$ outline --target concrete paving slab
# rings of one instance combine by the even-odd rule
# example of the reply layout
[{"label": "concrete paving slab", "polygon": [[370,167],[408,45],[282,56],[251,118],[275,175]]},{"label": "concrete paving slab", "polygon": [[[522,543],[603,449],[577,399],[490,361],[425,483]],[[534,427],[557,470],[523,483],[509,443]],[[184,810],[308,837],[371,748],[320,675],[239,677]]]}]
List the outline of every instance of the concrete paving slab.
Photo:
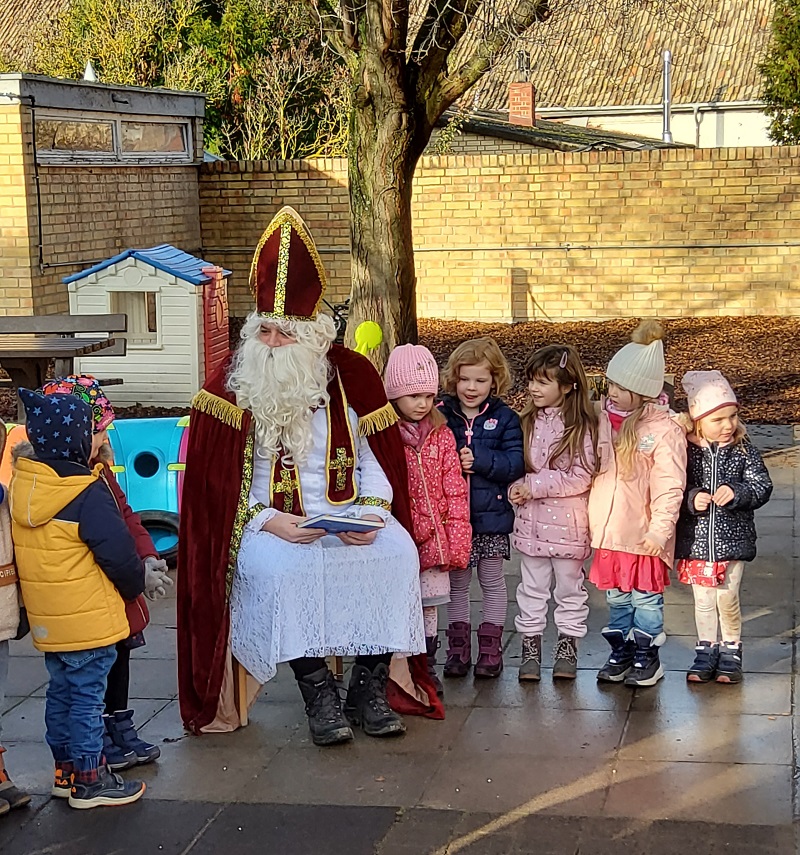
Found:
[{"label": "concrete paving slab", "polygon": [[454,751],[475,758],[494,751],[507,754],[515,754],[520,758],[559,758],[563,761],[573,758],[586,758],[601,759],[611,757],[620,743],[627,713],[619,711],[572,710],[555,710],[531,705],[525,708],[474,708],[468,718],[454,746]]},{"label": "concrete paving slab", "polygon": [[6,696],[25,696],[33,694],[38,691],[43,693],[44,688],[49,680],[49,676],[42,656],[32,659],[14,656],[9,659],[8,681],[6,691]]},{"label": "concrete paving slab", "polygon": [[686,714],[658,710],[649,712],[631,711],[618,755],[621,760],[643,760],[678,761],[788,765],[792,763],[792,718],[788,716],[719,715],[699,717],[688,726]]},{"label": "concrete paving slab", "polygon": [[668,762],[619,760],[615,765],[614,780],[603,813],[609,816],[632,817],[642,823],[661,819],[702,821],[742,825],[790,825],[792,821],[791,767],[768,765],[737,765],[728,763]]},{"label": "concrete paving slab", "polygon": [[130,680],[130,697],[142,699],[159,699],[170,700],[176,697],[178,692],[177,679],[177,663],[175,659],[160,659],[136,657],[135,655],[131,657]]},{"label": "concrete paving slab", "polygon": [[147,784],[149,798],[167,800],[173,802],[214,802],[225,804],[241,801],[244,793],[267,763],[278,753],[278,747],[265,742],[257,751],[241,751],[231,744],[224,748],[200,744],[198,738],[189,738],[173,743],[160,743],[162,756],[157,762],[138,767],[133,771],[126,773],[128,777],[136,776]]},{"label": "concrete paving slab", "polygon": [[277,805],[255,809],[250,805],[233,805],[224,811],[210,826],[192,849],[192,855],[217,855],[234,852],[238,855],[318,855],[328,852],[340,852],[349,855],[372,855],[397,818],[395,808],[372,808],[318,806],[310,807]]},{"label": "concrete paving slab", "polygon": [[278,752],[238,796],[238,801],[258,803],[413,806],[419,803],[425,787],[447,755],[430,755],[417,752],[410,754],[390,753],[377,741],[358,732],[353,742],[333,747],[324,751],[312,751],[290,746]]},{"label": "concrete paving slab", "polygon": [[114,809],[83,811],[72,810],[60,800],[51,801],[15,835],[8,841],[0,840],[3,855],[30,855],[56,852],[60,855],[107,855],[111,853],[155,853],[169,855],[182,855],[206,824],[221,808],[216,805],[183,804],[150,799],[146,798],[124,809],[124,825],[119,811]]},{"label": "concrete paving slab", "polygon": [[[579,670],[577,678],[573,681],[552,679],[552,668],[542,668],[542,680],[538,683],[526,682],[521,684],[518,679],[518,667],[508,667],[498,679],[477,684],[478,692],[474,702],[477,707],[512,708],[517,707],[533,708],[537,707],[553,710],[601,710],[626,712],[632,701],[632,692],[624,686],[598,683],[593,669],[587,668]],[[446,693],[445,702],[450,703]]]},{"label": "concrete paving slab", "polygon": [[[520,815],[545,812],[581,816],[600,815],[611,779],[610,764],[602,759],[581,758],[567,760],[556,758],[521,758],[519,754],[503,753],[500,747],[496,750],[473,754],[458,750],[447,756],[425,790],[420,802],[422,806],[470,811],[513,812]],[[517,746],[507,745],[505,752],[514,750]]]},{"label": "concrete paving slab", "polygon": [[764,715],[789,715],[792,711],[791,693],[792,681],[790,675],[746,674],[744,681],[737,685],[726,685],[714,683],[704,684],[688,683],[677,675],[666,679],[654,687],[636,690],[632,706],[633,711],[648,711],[683,712],[687,714],[687,725],[698,717],[709,716],[745,714]]}]

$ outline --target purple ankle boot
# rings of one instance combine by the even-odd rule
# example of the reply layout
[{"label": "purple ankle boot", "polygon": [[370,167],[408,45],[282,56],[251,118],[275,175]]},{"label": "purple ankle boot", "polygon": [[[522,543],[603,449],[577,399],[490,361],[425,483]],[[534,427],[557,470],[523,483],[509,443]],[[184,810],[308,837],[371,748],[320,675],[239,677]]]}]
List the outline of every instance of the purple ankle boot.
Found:
[{"label": "purple ankle boot", "polygon": [[499,676],[503,669],[502,648],[502,639],[503,627],[487,623],[482,623],[477,630],[479,649],[479,656],[474,671],[475,677],[492,678]]},{"label": "purple ankle boot", "polygon": [[469,623],[459,621],[450,624],[446,632],[449,643],[446,662],[443,671],[445,677],[463,677],[467,675],[471,666],[471,627]]}]

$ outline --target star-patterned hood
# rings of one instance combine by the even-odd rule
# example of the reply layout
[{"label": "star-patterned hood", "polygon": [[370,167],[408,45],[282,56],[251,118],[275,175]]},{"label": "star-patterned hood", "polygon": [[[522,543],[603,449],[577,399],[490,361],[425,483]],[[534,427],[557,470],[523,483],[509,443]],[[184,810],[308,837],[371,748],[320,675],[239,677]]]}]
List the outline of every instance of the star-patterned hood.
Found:
[{"label": "star-patterned hood", "polygon": [[87,467],[90,458],[92,439],[92,409],[87,403],[71,394],[53,394],[45,396],[21,387],[19,394],[26,411],[27,433],[37,459],[42,462],[55,461],[70,461]]}]

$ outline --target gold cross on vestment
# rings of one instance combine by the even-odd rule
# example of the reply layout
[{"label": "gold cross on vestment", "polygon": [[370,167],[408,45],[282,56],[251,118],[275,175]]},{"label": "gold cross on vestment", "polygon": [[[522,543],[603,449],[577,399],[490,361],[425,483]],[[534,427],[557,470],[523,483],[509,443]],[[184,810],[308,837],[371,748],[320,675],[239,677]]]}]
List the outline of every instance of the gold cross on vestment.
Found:
[{"label": "gold cross on vestment", "polygon": [[281,483],[274,486],[274,491],[283,493],[283,509],[284,513],[291,513],[294,505],[293,494],[300,486],[299,480],[293,476],[292,471],[285,468],[281,470]]},{"label": "gold cross on vestment", "polygon": [[346,488],[346,477],[348,468],[353,467],[355,462],[353,457],[348,457],[345,448],[340,447],[336,449],[336,455],[329,465],[328,470],[336,470],[336,490],[340,492]]}]

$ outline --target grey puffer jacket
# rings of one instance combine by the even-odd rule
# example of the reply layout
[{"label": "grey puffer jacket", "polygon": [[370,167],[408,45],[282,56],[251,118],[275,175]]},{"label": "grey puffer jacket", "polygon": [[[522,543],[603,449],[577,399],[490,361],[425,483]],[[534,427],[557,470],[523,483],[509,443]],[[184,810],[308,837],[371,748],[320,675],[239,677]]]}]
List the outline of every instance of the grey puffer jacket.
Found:
[{"label": "grey puffer jacket", "polygon": [[[688,451],[686,492],[677,527],[676,558],[683,558],[708,561],[752,561],[756,555],[756,530],[753,512],[769,500],[773,487],[770,476],[758,450],[746,439],[741,443],[721,447],[715,443],[704,446],[689,442]],[[721,508],[712,503],[702,514],[694,509],[694,499],[699,492],[713,493],[724,484],[734,491],[734,499]]]}]

